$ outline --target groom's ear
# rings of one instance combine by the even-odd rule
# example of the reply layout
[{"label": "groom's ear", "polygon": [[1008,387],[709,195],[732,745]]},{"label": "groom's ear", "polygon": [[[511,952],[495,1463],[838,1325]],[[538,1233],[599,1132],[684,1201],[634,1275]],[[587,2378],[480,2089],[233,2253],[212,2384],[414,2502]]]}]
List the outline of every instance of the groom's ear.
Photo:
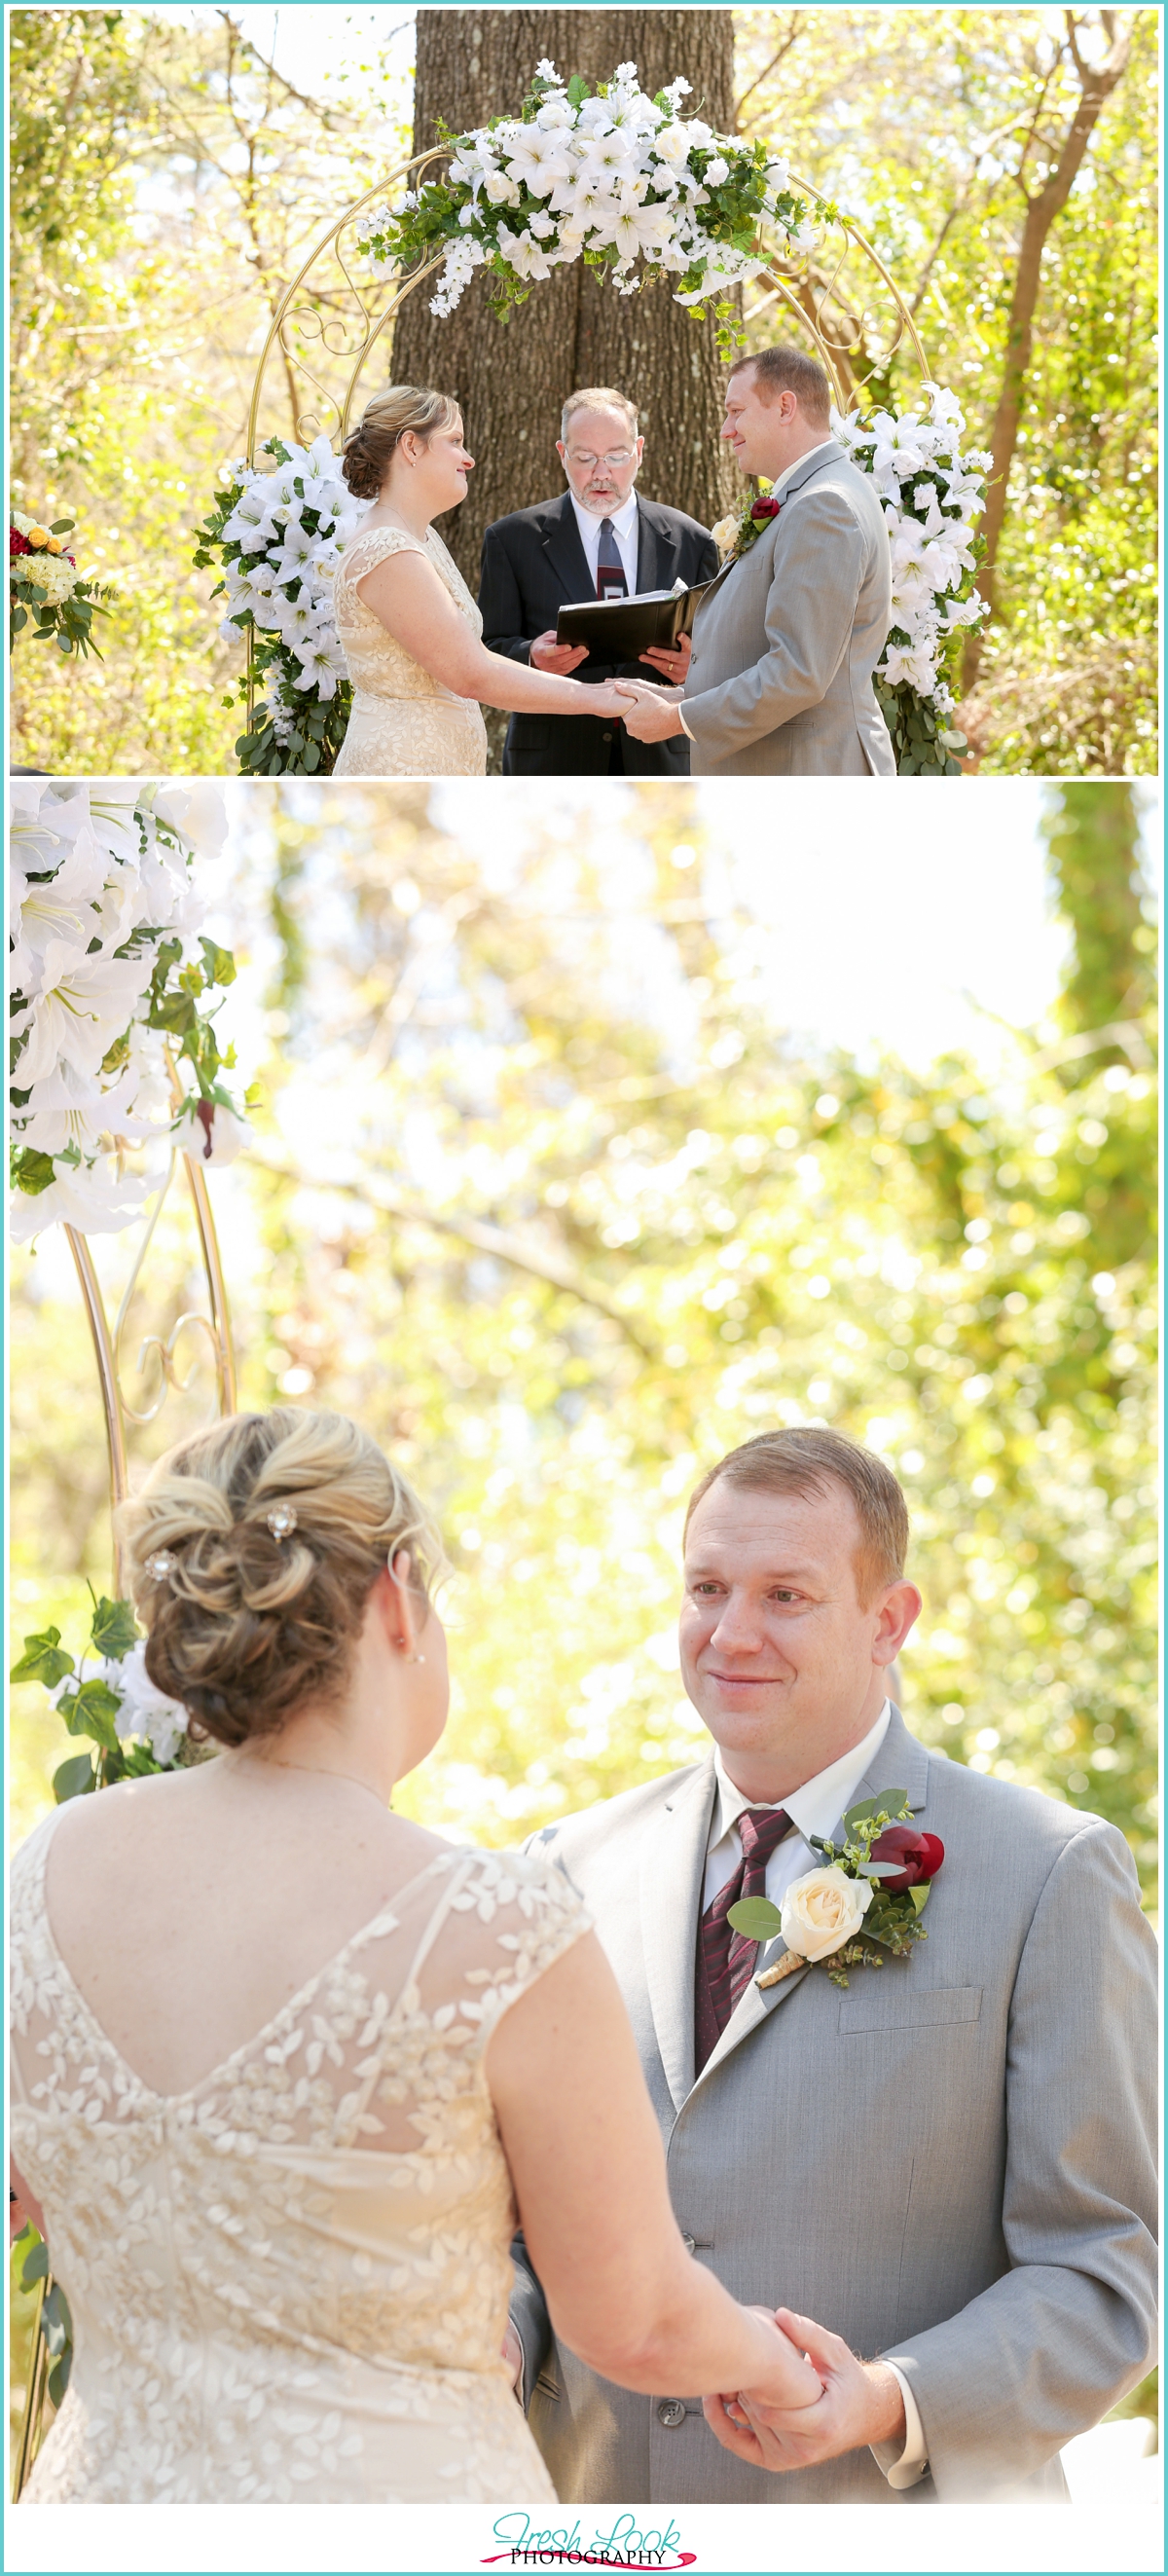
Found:
[{"label": "groom's ear", "polygon": [[886,1667],[893,1663],[923,1608],[922,1597],[915,1586],[903,1579],[888,1587],[878,1607],[872,1650],[875,1665]]}]

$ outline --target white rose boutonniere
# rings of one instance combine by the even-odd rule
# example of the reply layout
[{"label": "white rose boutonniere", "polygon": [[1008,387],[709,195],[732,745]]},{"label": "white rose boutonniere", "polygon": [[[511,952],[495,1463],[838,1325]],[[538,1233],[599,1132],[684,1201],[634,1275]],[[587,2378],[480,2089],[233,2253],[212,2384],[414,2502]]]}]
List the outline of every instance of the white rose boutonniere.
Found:
[{"label": "white rose boutonniere", "polygon": [[884,1952],[903,1958],[927,1935],[920,1917],[946,1853],[941,1839],[912,1825],[905,1791],[893,1788],[852,1808],[844,1816],[842,1844],[810,1836],[811,1847],[822,1854],[822,1864],[790,1884],[780,1908],[765,1897],[745,1898],[730,1908],[728,1920],[738,1934],[765,1944],[780,1934],[787,1946],[784,1956],[756,1979],[764,1990],[804,1967],[825,1960],[830,1981],[846,1989],[849,1966],[882,1967]]},{"label": "white rose boutonniere", "polygon": [[784,1896],[781,1911],[781,1933],[789,1948],[808,1962],[816,1962],[841,1948],[848,1939],[858,1933],[875,1891],[872,1881],[849,1878],[837,1865],[815,1869],[793,1882]]}]

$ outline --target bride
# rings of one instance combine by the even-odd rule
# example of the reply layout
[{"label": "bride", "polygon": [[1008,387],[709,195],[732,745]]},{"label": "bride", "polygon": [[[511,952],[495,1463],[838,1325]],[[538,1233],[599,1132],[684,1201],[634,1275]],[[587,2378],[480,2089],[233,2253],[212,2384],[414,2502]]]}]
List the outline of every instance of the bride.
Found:
[{"label": "bride", "polygon": [[478,701],[514,712],[620,718],[630,707],[612,683],[591,685],[537,671],[483,648],[480,612],[431,520],[464,501],[473,460],[464,446],[461,414],[451,396],[399,385],[373,398],[343,449],[341,471],[353,496],[375,502],[338,565],[333,584],[337,631],[354,691],[351,717],[333,775],[371,778],[486,774],[487,739]]},{"label": "bride", "polygon": [[636,2390],[738,2391],[793,2409],[816,2401],[821,2382],[765,2310],[741,2308],[686,2248],[669,2206],[662,2145],[616,1985],[575,1890],[544,1857],[455,1845],[390,1810],[391,1791],[440,1738],[448,1701],[445,1637],[430,1595],[441,1544],[413,1491],[363,1430],[342,1416],[285,1408],[217,1423],[163,1458],[121,1517],[153,1682],[185,1704],[216,1758],[60,1806],[25,1842],[13,1863],[14,2140],[17,2191],[43,2230],[75,2324],[72,2382],[25,2491],[29,2502],[554,2501],[504,2360],[512,2233],[520,2220],[561,2338],[606,2377]]}]

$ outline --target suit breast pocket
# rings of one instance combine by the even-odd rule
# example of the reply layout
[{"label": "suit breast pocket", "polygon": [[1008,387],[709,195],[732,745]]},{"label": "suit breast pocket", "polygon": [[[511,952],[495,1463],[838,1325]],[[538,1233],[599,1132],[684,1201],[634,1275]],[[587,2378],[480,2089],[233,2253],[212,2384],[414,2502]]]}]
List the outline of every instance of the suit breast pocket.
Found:
[{"label": "suit breast pocket", "polygon": [[876,2033],[905,2028],[916,2029],[976,2022],[980,2018],[983,1990],[970,1988],[930,1989],[917,1987],[900,1991],[884,1984],[884,1976],[897,1971],[881,1971],[878,1986],[842,1998],[839,2009],[838,2028],[841,2035]]}]

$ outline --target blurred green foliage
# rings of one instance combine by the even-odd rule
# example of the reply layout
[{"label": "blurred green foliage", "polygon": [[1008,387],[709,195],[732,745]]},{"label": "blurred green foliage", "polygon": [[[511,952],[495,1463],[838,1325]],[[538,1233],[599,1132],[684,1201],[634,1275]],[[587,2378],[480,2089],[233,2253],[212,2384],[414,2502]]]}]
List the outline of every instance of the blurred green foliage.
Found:
[{"label": "blurred green foliage", "polygon": [[[10,369],[14,390],[12,472],[16,504],[49,509],[64,500],[77,519],[78,569],[114,583],[119,598],[102,635],[102,665],[18,660],[14,709],[14,759],[63,774],[235,772],[240,643],[216,641],[221,611],[209,601],[215,575],[191,568],[191,531],[207,509],[224,461],[242,452],[256,349],[303,243],[366,188],[385,158],[385,131],[371,141],[368,82],[384,88],[384,49],[374,34],[361,98],[303,97],[255,51],[229,12],[33,8],[9,12],[12,148]],[[285,430],[308,390],[287,371]]]},{"label": "blurred green foliage", "polygon": [[[935,377],[956,389],[967,411],[970,446],[987,446],[1002,375],[1025,206],[1019,178],[1024,138],[1033,131],[1021,179],[1033,191],[1055,164],[1081,98],[1065,25],[1071,15],[1087,60],[1108,50],[1108,24],[1131,25],[1131,58],[1091,137],[1081,171],[1046,241],[1031,365],[998,562],[998,602],[975,687],[961,717],[986,773],[1097,777],[1157,772],[1156,625],[1156,397],[1150,359],[1158,328],[1158,29],[1155,13],[996,7],[903,10],[833,7],[737,11],[736,55],[743,126],[782,141],[795,171],[860,217],[912,308]],[[892,372],[897,400],[911,401],[916,377],[906,358]],[[773,336],[773,309],[758,337]]]},{"label": "blurred green foliage", "polygon": [[[638,789],[607,832],[534,814],[523,852],[490,862],[431,819],[425,790],[273,786],[268,792],[269,1120],[248,1174],[251,1234],[234,1233],[245,1403],[333,1403],[371,1425],[439,1508],[457,1570],[447,1598],[456,1693],[448,1737],[400,1801],[428,1821],[496,1843],[692,1757],[703,1732],[681,1689],[674,1639],[679,1529],[691,1484],[722,1451],[765,1425],[826,1419],[892,1459],[908,1491],[925,1613],[904,1657],[903,1703],[912,1728],[945,1754],[1111,1817],[1128,1834],[1149,1890],[1155,1859],[1153,1335],[1154,1074],[1147,1002],[1152,934],[1136,879],[1132,790],[1118,786],[1054,798],[1049,835],[1072,947],[1060,1015],[1008,1045],[994,1082],[958,1054],[920,1072],[890,1061],[802,1060],[773,1019],[758,925],[728,910],[720,834],[701,830],[688,789]],[[22,1573],[86,1564],[105,1582],[101,1456],[79,1318],[28,1303],[17,1267],[15,1405]],[[64,1739],[29,1698],[16,1740],[52,1735],[51,1771]],[[61,1583],[27,1621],[67,1628]]]}]

